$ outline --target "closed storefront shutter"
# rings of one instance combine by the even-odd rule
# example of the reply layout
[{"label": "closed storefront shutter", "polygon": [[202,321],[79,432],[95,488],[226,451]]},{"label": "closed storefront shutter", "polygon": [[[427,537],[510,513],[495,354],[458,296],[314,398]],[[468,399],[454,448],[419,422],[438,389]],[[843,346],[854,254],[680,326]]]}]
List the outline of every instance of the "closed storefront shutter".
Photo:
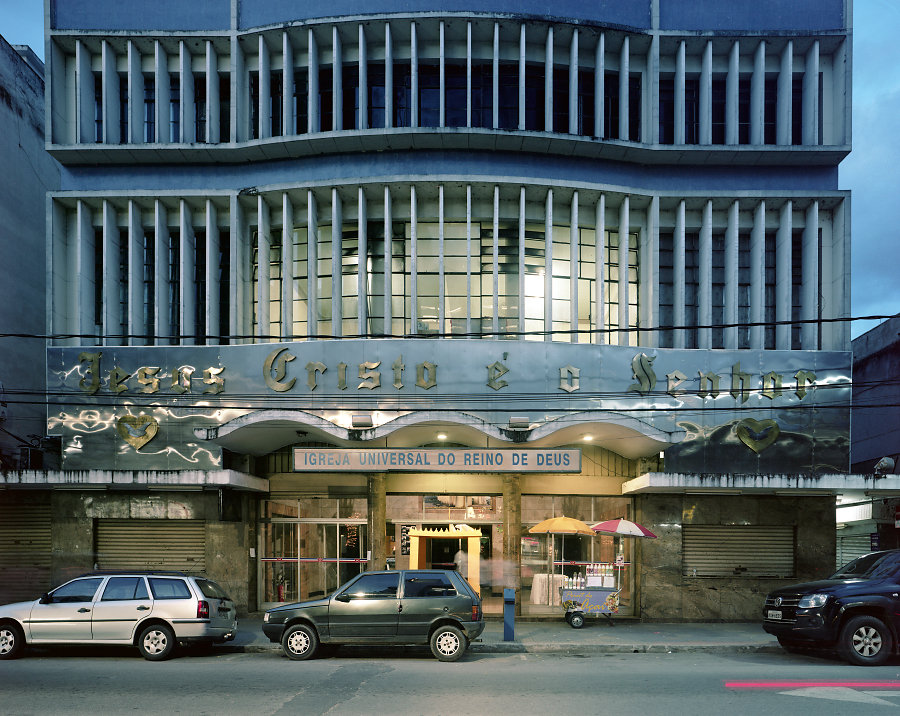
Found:
[{"label": "closed storefront shutter", "polygon": [[836,569],[841,567],[860,556],[868,553],[872,551],[870,534],[864,534],[856,535],[838,536],[837,542]]},{"label": "closed storefront shutter", "polygon": [[50,585],[51,547],[51,508],[48,500],[47,504],[0,504],[0,592],[0,603],[5,603],[35,599],[55,585]]},{"label": "closed storefront shutter", "polygon": [[98,568],[103,570],[128,569],[177,571],[196,573],[205,571],[205,522],[201,520],[137,520],[99,519],[96,524],[96,559]]},{"label": "closed storefront shutter", "polygon": [[732,526],[710,525],[684,525],[683,530],[683,576],[695,577],[794,577],[794,528],[790,526]]}]

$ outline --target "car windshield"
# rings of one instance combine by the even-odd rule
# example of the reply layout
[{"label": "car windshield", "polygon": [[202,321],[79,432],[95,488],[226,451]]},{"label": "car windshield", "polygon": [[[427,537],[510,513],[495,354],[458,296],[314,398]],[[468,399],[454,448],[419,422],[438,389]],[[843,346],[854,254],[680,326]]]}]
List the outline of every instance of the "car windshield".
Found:
[{"label": "car windshield", "polygon": [[844,566],[836,573],[829,578],[833,579],[870,578],[879,577],[892,572],[896,569],[900,555],[893,553],[882,553],[866,554],[854,560]]}]

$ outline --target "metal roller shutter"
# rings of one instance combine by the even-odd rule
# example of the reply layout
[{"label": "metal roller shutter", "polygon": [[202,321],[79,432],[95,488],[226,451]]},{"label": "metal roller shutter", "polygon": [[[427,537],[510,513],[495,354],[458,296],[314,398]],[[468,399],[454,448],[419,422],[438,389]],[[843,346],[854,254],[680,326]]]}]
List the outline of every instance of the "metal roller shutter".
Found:
[{"label": "metal roller shutter", "polygon": [[96,561],[99,569],[128,569],[181,571],[191,573],[205,572],[205,522],[201,520],[129,520],[99,519],[96,524]]},{"label": "metal roller shutter", "polygon": [[836,569],[841,567],[853,560],[872,551],[870,534],[839,536],[837,542]]},{"label": "metal roller shutter", "polygon": [[50,588],[51,548],[51,508],[48,504],[12,504],[0,505],[0,588],[0,603],[5,603],[35,599]]},{"label": "metal roller shutter", "polygon": [[683,576],[695,577],[794,577],[794,528],[790,526],[732,526],[710,525],[684,525],[683,530]]}]

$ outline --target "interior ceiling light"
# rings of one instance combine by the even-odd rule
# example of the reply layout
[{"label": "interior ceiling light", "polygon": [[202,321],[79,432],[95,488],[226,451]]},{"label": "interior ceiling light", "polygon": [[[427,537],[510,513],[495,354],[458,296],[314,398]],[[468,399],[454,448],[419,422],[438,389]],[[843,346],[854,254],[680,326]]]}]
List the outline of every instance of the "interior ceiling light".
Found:
[{"label": "interior ceiling light", "polygon": [[585,442],[589,442],[593,440],[593,435],[589,434],[585,434],[583,437],[583,439]]},{"label": "interior ceiling light", "polygon": [[440,440],[446,440],[448,436],[447,435],[446,433],[438,433],[437,435],[437,439]]}]

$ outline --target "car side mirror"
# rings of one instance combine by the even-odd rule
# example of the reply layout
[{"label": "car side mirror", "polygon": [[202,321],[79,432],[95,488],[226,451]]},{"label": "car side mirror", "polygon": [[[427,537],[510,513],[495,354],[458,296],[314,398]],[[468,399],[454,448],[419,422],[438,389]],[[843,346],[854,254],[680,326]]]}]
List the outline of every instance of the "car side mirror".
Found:
[{"label": "car side mirror", "polygon": [[52,598],[48,593],[44,593],[40,598],[39,602],[42,604],[47,604],[52,602]]},{"label": "car side mirror", "polygon": [[335,600],[340,602],[347,603],[351,601],[351,598],[349,594],[343,593],[337,596],[336,595]]}]

